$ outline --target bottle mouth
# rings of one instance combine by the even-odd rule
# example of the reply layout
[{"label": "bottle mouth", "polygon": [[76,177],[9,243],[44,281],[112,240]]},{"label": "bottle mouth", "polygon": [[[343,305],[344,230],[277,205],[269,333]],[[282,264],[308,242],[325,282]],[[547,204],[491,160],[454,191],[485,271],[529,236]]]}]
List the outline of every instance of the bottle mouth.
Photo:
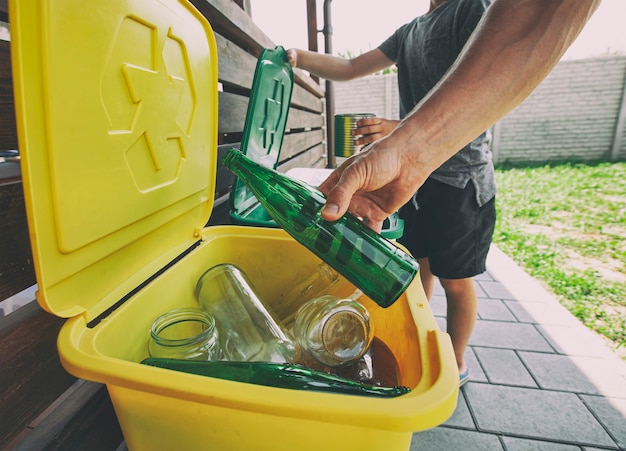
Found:
[{"label": "bottle mouth", "polygon": [[230,168],[232,160],[234,159],[237,154],[239,154],[243,155],[243,153],[239,150],[234,148],[230,148],[224,157],[222,161],[223,165],[228,168]]},{"label": "bottle mouth", "polygon": [[370,329],[368,324],[364,320],[358,313],[349,309],[344,309],[333,313],[328,317],[324,324],[322,331],[322,343],[325,350],[330,354],[335,357],[338,363],[347,363],[361,357],[368,348],[371,341]]},{"label": "bottle mouth", "polygon": [[211,337],[215,332],[215,320],[213,316],[202,310],[197,308],[178,308],[165,313],[157,318],[153,323],[150,331],[152,340],[157,344],[161,346],[176,347],[184,346],[205,341]]}]

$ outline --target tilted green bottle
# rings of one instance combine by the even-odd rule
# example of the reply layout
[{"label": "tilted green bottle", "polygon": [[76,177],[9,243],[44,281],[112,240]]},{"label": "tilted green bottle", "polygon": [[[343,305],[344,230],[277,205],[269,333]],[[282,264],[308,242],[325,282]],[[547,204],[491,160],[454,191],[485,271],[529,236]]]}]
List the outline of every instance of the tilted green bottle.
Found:
[{"label": "tilted green bottle", "polygon": [[409,388],[404,386],[386,387],[373,386],[341,377],[310,369],[301,365],[263,362],[207,361],[199,361],[180,359],[154,358],[146,358],[141,363],[143,364],[183,372],[239,382],[282,388],[336,393],[389,398],[399,396],[410,392]]},{"label": "tilted green bottle", "polygon": [[255,163],[237,149],[230,149],[224,158],[223,163],[248,186],[273,219],[296,240],[305,246],[363,292],[367,296],[382,307],[387,307],[394,303],[406,289],[418,272],[419,266],[416,260],[389,241],[373,231],[351,214],[347,213],[337,221],[331,222],[322,219],[320,211],[325,202],[325,196],[315,188],[279,172]]}]

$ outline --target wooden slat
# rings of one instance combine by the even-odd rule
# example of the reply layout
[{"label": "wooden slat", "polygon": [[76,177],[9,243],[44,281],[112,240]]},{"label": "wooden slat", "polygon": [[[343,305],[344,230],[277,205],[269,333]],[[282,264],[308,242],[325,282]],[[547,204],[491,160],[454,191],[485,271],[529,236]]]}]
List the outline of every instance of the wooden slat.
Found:
[{"label": "wooden slat", "polygon": [[304,109],[315,112],[319,114],[322,114],[324,110],[324,104],[322,100],[319,96],[313,94],[309,91],[305,89],[300,85],[296,84],[293,91],[292,96],[292,104]]},{"label": "wooden slat", "polygon": [[320,85],[315,82],[311,77],[307,75],[301,70],[296,68],[294,71],[296,83],[319,98],[323,98],[325,95],[325,89],[324,85]]},{"label": "wooden slat", "polygon": [[303,132],[286,134],[284,137],[282,148],[281,147],[280,161],[283,162],[292,158],[303,152],[304,152],[314,147],[322,144],[324,137],[324,133],[322,129]]},{"label": "wooden slat", "polygon": [[244,127],[249,98],[241,95],[225,92],[220,92],[218,99],[219,118],[218,127],[218,133],[222,134],[229,133],[241,133]]},{"label": "wooden slat", "polygon": [[[244,127],[249,100],[249,98],[244,96],[232,93],[223,92],[219,94],[219,113],[218,134],[237,133],[241,133]],[[290,130],[303,130],[323,127],[324,123],[323,117],[319,114],[293,108],[291,108],[289,112],[286,128]]]},{"label": "wooden slat", "polygon": [[218,34],[215,34],[218,53],[218,80],[228,86],[234,86],[244,88],[250,90],[252,85],[257,58],[248,53],[230,41]]},{"label": "wooden slat", "polygon": [[[77,380],[74,384],[20,434],[7,448],[17,451],[27,451],[44,449],[64,451],[69,449],[80,450],[116,450],[124,440],[112,403],[104,385],[83,380]],[[85,434],[84,430],[89,430],[90,434]]]},{"label": "wooden slat", "polygon": [[261,31],[253,22],[249,15],[244,12],[240,7],[230,0],[191,0],[191,2],[209,21],[214,31],[219,34],[258,57],[262,48],[267,47],[273,47],[274,45],[270,38]]},{"label": "wooden slat", "polygon": [[319,167],[321,168],[325,166],[325,149],[323,145],[319,145],[300,155],[280,165],[277,169],[281,172],[285,172],[293,168],[312,168]]},{"label": "wooden slat", "polygon": [[0,449],[27,426],[76,380],[62,368],[56,351],[56,338],[65,320],[44,312],[34,300],[0,321],[0,393]]},{"label": "wooden slat", "polygon": [[0,40],[0,150],[11,150],[18,149],[13,92],[10,50],[10,43],[7,41]]},{"label": "wooden slat", "polygon": [[232,147],[239,148],[239,143],[232,143],[234,144],[229,144],[218,146],[218,155],[216,177],[216,188],[215,190],[217,194],[216,198],[224,194],[229,190],[233,183],[234,179],[234,174],[229,170],[222,165],[222,160],[227,151]]},{"label": "wooden slat", "polygon": [[[252,20],[246,13],[233,2],[229,0],[192,0],[191,2],[209,21],[214,31],[257,57],[263,48],[271,48],[276,45]],[[294,69],[296,83],[320,97],[324,97],[324,87],[320,85],[300,69]]]},{"label": "wooden slat", "polygon": [[305,111],[292,108],[289,113],[287,124],[287,129],[292,130],[302,129],[321,128],[324,124],[324,119],[320,114],[312,113]]},{"label": "wooden slat", "polygon": [[31,248],[25,209],[23,192],[21,183],[11,183],[9,184],[0,184],[0,300],[5,299],[28,288],[36,283],[33,265]]}]

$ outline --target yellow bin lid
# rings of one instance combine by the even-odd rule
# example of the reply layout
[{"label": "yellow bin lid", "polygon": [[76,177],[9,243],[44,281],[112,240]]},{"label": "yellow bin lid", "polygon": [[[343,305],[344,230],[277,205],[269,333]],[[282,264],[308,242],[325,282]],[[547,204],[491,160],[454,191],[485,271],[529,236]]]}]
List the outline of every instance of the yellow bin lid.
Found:
[{"label": "yellow bin lid", "polygon": [[38,287],[38,302],[48,311],[64,318],[86,313],[88,321],[110,307],[100,302],[115,290],[128,292],[150,273],[197,240],[209,217],[213,206],[217,148],[217,53],[212,29],[204,17],[186,0],[126,0],[122,2],[73,0],[11,1],[9,6],[16,112],[26,204]]}]

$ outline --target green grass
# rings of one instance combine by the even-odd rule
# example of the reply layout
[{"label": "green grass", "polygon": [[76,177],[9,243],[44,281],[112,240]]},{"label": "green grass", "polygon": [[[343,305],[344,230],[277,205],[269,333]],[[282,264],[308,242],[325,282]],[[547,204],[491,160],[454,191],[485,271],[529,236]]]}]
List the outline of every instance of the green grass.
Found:
[{"label": "green grass", "polygon": [[497,203],[498,215],[494,243],[505,253],[554,294],[556,298],[586,326],[607,338],[616,352],[626,359],[626,162],[589,164],[569,163],[519,168],[498,167],[496,171],[498,187]]}]

